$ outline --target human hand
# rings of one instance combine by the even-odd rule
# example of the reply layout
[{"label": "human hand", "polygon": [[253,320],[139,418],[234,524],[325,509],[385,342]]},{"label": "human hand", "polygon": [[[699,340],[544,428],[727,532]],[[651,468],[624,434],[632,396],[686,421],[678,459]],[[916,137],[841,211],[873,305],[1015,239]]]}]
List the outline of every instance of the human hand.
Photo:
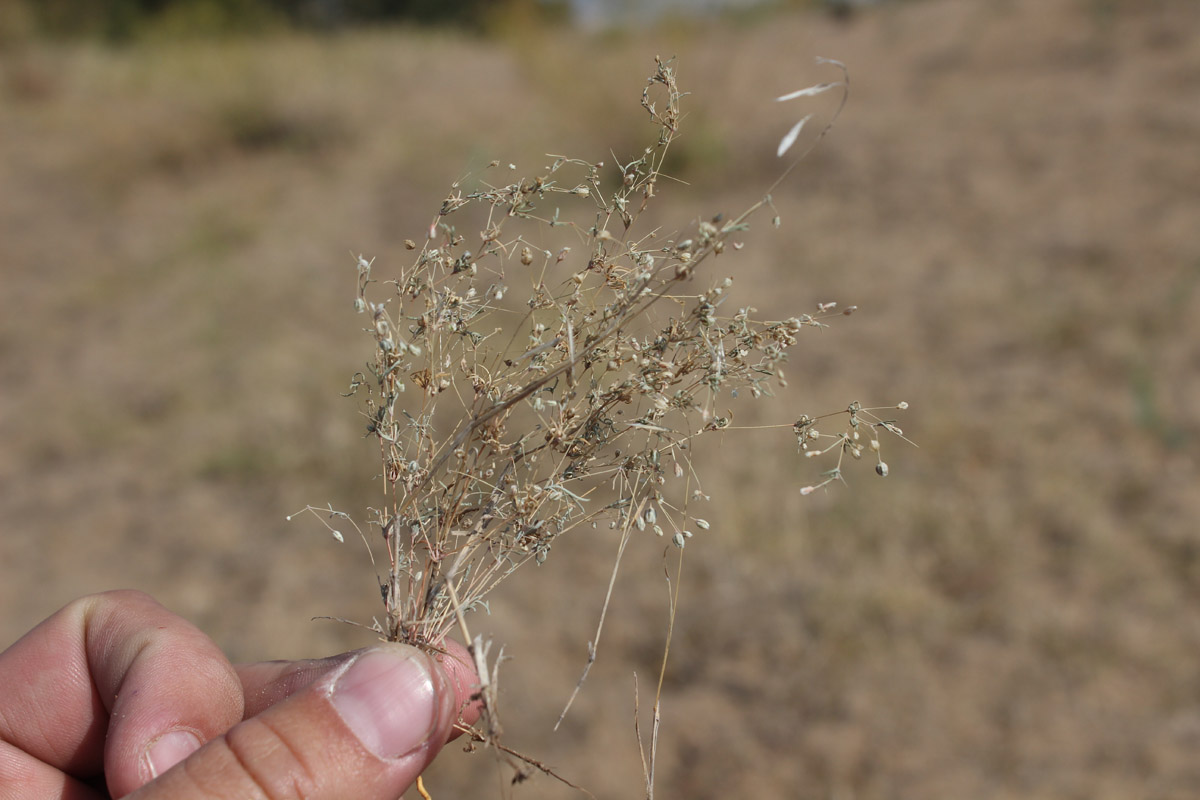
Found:
[{"label": "human hand", "polygon": [[447,655],[431,656],[409,646],[388,643],[322,660],[232,665],[208,637],[140,591],[116,591],[85,597],[66,606],[0,654],[0,800],[63,798],[90,800],[130,796],[139,799],[206,800],[254,798],[398,798],[416,779],[452,735],[455,721],[473,722],[478,712],[470,701],[475,675],[465,650],[449,642]]}]

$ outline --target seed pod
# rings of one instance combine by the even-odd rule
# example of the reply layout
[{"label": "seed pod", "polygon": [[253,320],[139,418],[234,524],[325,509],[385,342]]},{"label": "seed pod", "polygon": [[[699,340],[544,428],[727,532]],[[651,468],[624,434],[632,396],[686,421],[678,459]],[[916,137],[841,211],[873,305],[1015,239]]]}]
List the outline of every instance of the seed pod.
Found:
[{"label": "seed pod", "polygon": [[876,473],[882,477],[886,477],[888,474],[888,465],[884,462],[880,461],[876,466]]}]

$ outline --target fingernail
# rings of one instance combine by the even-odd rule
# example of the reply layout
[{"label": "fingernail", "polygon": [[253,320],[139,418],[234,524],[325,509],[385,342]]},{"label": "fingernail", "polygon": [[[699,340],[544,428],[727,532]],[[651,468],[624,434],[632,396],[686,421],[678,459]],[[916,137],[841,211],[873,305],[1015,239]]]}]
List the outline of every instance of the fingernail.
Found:
[{"label": "fingernail", "polygon": [[437,695],[427,662],[421,654],[414,651],[380,649],[369,651],[358,657],[336,681],[332,690],[332,702],[339,715],[367,750],[381,758],[390,759],[408,754],[422,745],[430,738],[437,721]]},{"label": "fingernail", "polygon": [[189,731],[178,730],[169,732],[161,736],[149,745],[146,752],[145,759],[152,778],[159,776],[200,748],[201,743],[198,737]]}]

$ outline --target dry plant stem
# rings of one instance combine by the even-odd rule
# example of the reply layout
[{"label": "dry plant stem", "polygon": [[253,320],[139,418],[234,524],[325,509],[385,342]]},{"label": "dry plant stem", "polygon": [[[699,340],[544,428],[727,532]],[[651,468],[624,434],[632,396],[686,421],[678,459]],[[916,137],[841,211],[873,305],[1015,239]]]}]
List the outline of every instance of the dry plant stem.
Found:
[{"label": "dry plant stem", "polygon": [[[617,576],[624,552],[630,539],[634,523],[630,522],[623,529],[606,593],[601,610],[596,630],[592,640],[588,644],[588,659],[577,683],[555,723],[554,730],[558,729],[586,680],[592,666],[595,662],[597,649],[608,609],[610,605]],[[645,502],[636,510],[639,515],[644,513]]]},{"label": "dry plant stem", "polygon": [[679,549],[676,580],[672,583],[669,571],[664,566],[664,573],[667,584],[669,608],[667,633],[665,638],[663,654],[653,710],[649,764],[645,775],[647,794],[647,800],[653,800],[657,751],[661,722],[661,709],[662,693],[676,614],[683,562],[683,550]]},{"label": "dry plant stem", "polygon": [[499,721],[494,711],[496,704],[494,687],[486,657],[487,651],[479,637],[472,638],[459,600],[455,588],[455,583],[451,576],[445,584],[451,600],[461,633],[472,657],[479,681],[479,688],[478,692],[488,716],[489,729],[493,736],[500,735]]},{"label": "dry plant stem", "polygon": [[635,738],[638,745],[639,756],[641,760],[646,791],[648,796],[652,792],[650,775],[651,771],[647,758],[645,745],[641,734],[640,715],[640,692],[637,674],[635,670],[633,674],[634,692],[634,704],[633,715]]},{"label": "dry plant stem", "polygon": [[[459,724],[455,724],[455,729],[470,738],[471,742],[494,747],[501,752],[533,768],[575,790],[594,798],[595,795],[583,787],[576,784],[556,773],[552,768],[540,761],[503,744],[486,734],[470,726]],[[514,784],[525,778],[518,777],[513,780]]]}]

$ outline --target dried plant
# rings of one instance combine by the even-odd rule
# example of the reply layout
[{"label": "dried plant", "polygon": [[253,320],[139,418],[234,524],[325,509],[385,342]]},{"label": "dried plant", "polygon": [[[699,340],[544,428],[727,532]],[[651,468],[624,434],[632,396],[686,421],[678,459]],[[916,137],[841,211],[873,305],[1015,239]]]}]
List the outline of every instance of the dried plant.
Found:
[{"label": "dried plant", "polygon": [[[355,374],[349,393],[363,395],[367,431],[379,442],[384,500],[368,517],[386,547],[388,570],[381,586],[384,614],[374,627],[385,639],[434,648],[457,626],[475,659],[485,717],[476,740],[496,742],[494,665],[485,642],[472,637],[465,616],[526,562],[545,563],[558,539],[579,526],[607,525],[622,531],[621,550],[634,532],[664,537],[682,552],[694,532],[710,526],[692,507],[706,496],[689,456],[696,438],[732,425],[717,409],[741,393],[756,398],[786,384],[781,365],[803,331],[854,311],[823,303],[815,312],[778,320],[757,319],[754,308],[730,308],[731,279],[706,279],[700,269],[727,251],[742,249],[736,239],[756,212],[772,206],[770,192],[738,216],[697,221],[677,235],[639,229],[637,222],[658,193],[668,152],[679,131],[682,98],[671,62],[658,60],[640,101],[659,131],[656,140],[605,185],[605,164],[556,156],[540,176],[501,184],[456,182],[431,222],[411,264],[389,279],[377,282],[373,262],[359,256],[356,310],[367,317],[375,354],[367,372]],[[903,435],[894,421],[856,403],[837,413],[847,424],[836,433],[820,429],[834,414],[788,422],[805,456],[828,455],[837,462],[802,494],[842,479],[842,459],[868,454],[880,475],[888,474],[879,452],[881,434]],[[841,88],[844,107],[848,86],[843,65],[827,62],[842,69],[843,79],[778,98],[786,100]],[[796,124],[779,145],[779,156],[791,147],[809,115]],[[647,792],[653,793],[653,742],[647,762]],[[600,628],[589,645],[588,667],[594,659]],[[307,508],[349,520],[339,511]]]}]

